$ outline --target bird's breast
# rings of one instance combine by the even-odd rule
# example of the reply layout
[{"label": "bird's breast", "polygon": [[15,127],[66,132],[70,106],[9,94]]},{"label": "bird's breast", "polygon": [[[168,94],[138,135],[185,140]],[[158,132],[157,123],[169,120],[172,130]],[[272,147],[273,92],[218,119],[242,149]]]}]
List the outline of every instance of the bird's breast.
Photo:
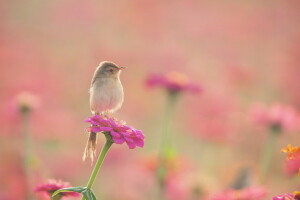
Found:
[{"label": "bird's breast", "polygon": [[122,84],[121,84],[120,80],[116,79],[108,78],[102,78],[95,81],[90,89],[90,102],[91,110],[95,112],[96,113],[108,112],[112,112],[120,108],[123,102],[123,96],[124,96]]}]

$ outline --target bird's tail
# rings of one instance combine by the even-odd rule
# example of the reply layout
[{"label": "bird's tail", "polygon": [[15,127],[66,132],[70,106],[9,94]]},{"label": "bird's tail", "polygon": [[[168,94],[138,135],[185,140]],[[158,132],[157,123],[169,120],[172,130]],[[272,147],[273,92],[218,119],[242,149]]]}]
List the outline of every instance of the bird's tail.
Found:
[{"label": "bird's tail", "polygon": [[96,153],[97,135],[96,133],[92,132],[90,132],[88,140],[83,154],[83,161],[85,161],[88,156],[90,158],[92,163],[93,163],[94,158]]}]

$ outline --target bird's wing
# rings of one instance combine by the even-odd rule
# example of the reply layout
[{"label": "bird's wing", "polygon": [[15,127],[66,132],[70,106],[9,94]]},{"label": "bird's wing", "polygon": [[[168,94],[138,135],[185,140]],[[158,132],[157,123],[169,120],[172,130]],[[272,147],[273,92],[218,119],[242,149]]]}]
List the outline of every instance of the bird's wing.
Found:
[{"label": "bird's wing", "polygon": [[91,88],[98,77],[97,74],[98,76],[98,72],[100,68],[100,64],[95,71],[91,82]]}]

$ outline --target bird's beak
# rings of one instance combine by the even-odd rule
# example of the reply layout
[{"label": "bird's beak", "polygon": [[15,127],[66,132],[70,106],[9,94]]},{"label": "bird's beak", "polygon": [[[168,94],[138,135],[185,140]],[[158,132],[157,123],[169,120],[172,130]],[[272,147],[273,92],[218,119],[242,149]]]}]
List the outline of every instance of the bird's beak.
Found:
[{"label": "bird's beak", "polygon": [[122,66],[118,68],[121,70],[123,70],[127,68],[123,66]]}]

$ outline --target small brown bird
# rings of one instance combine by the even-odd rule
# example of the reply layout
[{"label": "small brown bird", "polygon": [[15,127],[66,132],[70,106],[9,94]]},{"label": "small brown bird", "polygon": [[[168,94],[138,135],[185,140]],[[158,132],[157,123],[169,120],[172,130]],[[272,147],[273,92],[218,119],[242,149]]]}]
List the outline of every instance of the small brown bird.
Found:
[{"label": "small brown bird", "polygon": [[[115,112],[116,110],[120,109],[123,103],[124,97],[123,87],[120,80],[120,72],[126,67],[119,67],[115,64],[107,61],[102,61],[99,65],[95,71],[94,75],[92,79],[90,90],[90,109],[94,115],[104,115]],[[96,143],[96,133],[91,132],[84,152],[83,159],[84,160],[89,156],[92,162],[95,155]]]},{"label": "small brown bird", "polygon": [[123,102],[124,96],[123,88],[120,79],[120,71],[125,67],[118,67],[115,63],[105,61],[100,63],[95,72],[92,81],[90,91],[90,104],[91,110],[93,114],[102,114],[111,113],[121,108]]}]

